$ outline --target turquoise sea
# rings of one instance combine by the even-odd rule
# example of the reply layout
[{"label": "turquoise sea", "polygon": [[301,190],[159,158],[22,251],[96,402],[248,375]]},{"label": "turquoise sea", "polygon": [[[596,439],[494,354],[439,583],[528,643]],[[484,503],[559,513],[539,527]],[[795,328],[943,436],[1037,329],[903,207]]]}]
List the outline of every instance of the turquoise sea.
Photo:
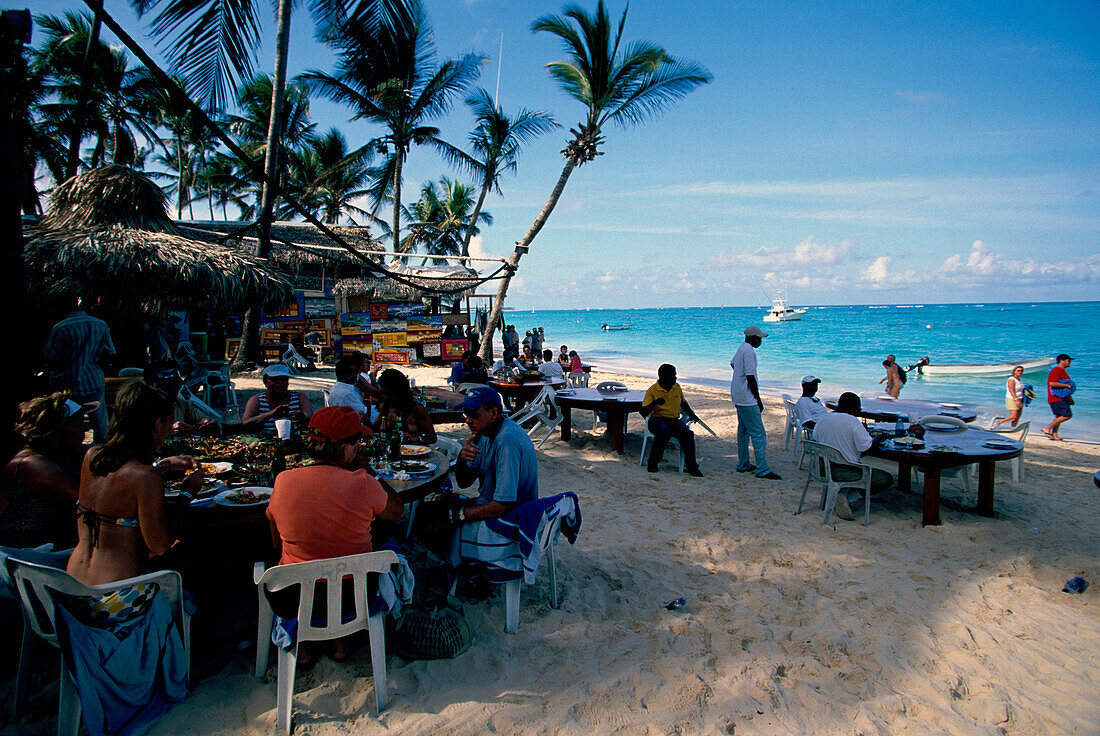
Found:
[{"label": "turquoise sea", "polygon": [[[885,374],[880,362],[891,352],[904,368],[926,355],[935,363],[998,363],[1069,353],[1075,360],[1069,372],[1078,385],[1073,420],[1061,432],[1067,438],[1100,440],[1100,302],[1046,303],[926,304],[838,306],[810,306],[800,322],[763,323],[763,307],[743,307],[505,311],[506,322],[515,324],[521,338],[528,329],[544,327],[547,347],[556,350],[563,343],[578,351],[585,363],[627,374],[654,376],[659,363],[675,363],[682,383],[728,387],[731,357],[743,340],[743,328],[754,323],[770,334],[757,352],[761,386],[767,393],[800,395],[800,377],[810,373],[822,379],[821,396],[831,397],[848,390],[859,392],[881,390],[878,382]],[[1004,415],[1004,378],[956,376],[926,377],[912,372],[901,397],[961,403],[989,416]],[[1041,397],[1024,410],[1024,419],[1033,419],[1033,433],[1051,421],[1045,398],[1046,369],[1025,375],[1025,381],[1033,384]],[[603,332],[601,324],[632,323],[631,330]]]}]

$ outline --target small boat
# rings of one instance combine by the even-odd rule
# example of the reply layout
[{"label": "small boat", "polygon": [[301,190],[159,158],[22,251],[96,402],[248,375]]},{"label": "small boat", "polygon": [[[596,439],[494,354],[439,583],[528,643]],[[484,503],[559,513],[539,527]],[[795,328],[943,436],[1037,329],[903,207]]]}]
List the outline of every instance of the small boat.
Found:
[{"label": "small boat", "polygon": [[800,309],[795,309],[789,306],[789,302],[786,294],[779,294],[778,291],[776,296],[773,300],[771,308],[767,310],[763,319],[764,322],[777,322],[801,320],[803,315],[808,311],[804,308]]},{"label": "small boat", "polygon": [[632,329],[633,325],[631,323],[615,324],[604,323],[601,327],[602,330],[607,331],[614,331],[627,330]]},{"label": "small boat", "polygon": [[1041,371],[1054,363],[1054,358],[1036,358],[1012,362],[992,363],[953,363],[935,364],[930,362],[928,358],[924,357],[908,368],[907,372],[916,369],[919,374],[932,376],[947,375],[1004,376],[1010,376],[1015,366],[1023,366],[1025,374]]}]

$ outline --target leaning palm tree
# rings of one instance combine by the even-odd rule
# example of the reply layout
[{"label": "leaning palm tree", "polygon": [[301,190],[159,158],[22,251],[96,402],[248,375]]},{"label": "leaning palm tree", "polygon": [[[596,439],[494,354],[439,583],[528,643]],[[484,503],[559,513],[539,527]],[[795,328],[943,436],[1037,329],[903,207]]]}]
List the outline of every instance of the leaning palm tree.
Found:
[{"label": "leaning palm tree", "polygon": [[449,111],[453,97],[467,88],[480,74],[480,57],[471,53],[435,66],[431,27],[419,0],[406,0],[408,13],[391,23],[372,28],[344,26],[329,41],[339,52],[335,75],[313,70],[304,75],[318,92],[355,110],[353,120],[362,119],[382,126],[387,131],[367,143],[363,148],[372,148],[385,157],[381,166],[383,172],[371,192],[377,208],[388,199],[392,201],[391,241],[396,251],[400,243],[401,187],[404,164],[412,145],[427,144],[441,150],[449,147],[440,138],[440,130],[429,123]]},{"label": "leaning palm tree", "polygon": [[[476,222],[489,192],[494,189],[501,195],[500,179],[503,174],[516,171],[519,151],[522,145],[530,140],[559,126],[548,112],[540,110],[534,111],[524,108],[519,110],[514,117],[509,118],[493,100],[484,88],[477,88],[466,100],[476,119],[475,127],[467,138],[474,155],[470,156],[460,153],[448,157],[452,162],[469,170],[481,180],[479,199],[469,220]],[[475,232],[473,228],[467,230],[461,249],[461,256],[468,256],[470,241]]]},{"label": "leaning palm tree", "polygon": [[693,62],[674,59],[661,47],[649,42],[633,42],[620,49],[627,11],[623,12],[617,27],[613,27],[603,0],[599,0],[595,13],[590,16],[583,8],[572,4],[565,7],[561,16],[542,16],[531,25],[532,32],[548,32],[560,38],[568,60],[549,63],[547,69],[565,92],[586,108],[585,120],[570,131],[573,136],[562,151],[565,161],[563,170],[549,198],[508,261],[507,275],[502,279],[482,340],[482,357],[487,360],[492,352],[492,336],[500,319],[512,274],[553,211],[574,169],[603,153],[597,149],[603,141],[602,129],[609,121],[625,126],[641,124],[713,77],[705,68]]},{"label": "leaning palm tree", "polygon": [[[492,214],[480,210],[474,204],[472,186],[444,177],[438,183],[429,181],[423,185],[420,198],[409,210],[410,227],[409,234],[401,241],[400,252],[409,253],[422,248],[426,255],[425,262],[432,256],[453,256],[462,254],[463,244],[468,242],[471,235],[479,233],[478,222],[492,225]],[[437,265],[447,262],[443,259],[434,259]]]}]

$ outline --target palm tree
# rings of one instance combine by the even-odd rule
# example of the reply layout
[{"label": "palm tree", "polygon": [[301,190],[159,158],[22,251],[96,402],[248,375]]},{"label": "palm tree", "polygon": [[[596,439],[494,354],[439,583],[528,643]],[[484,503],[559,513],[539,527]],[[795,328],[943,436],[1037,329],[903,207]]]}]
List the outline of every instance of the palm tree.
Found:
[{"label": "palm tree", "polygon": [[214,219],[213,206],[220,206],[224,220],[228,220],[227,206],[232,203],[240,210],[246,206],[247,195],[251,191],[247,175],[241,171],[240,162],[234,157],[217,151],[198,169],[197,176],[198,185],[205,194],[211,206],[211,219]]},{"label": "palm tree", "polygon": [[[371,148],[349,152],[346,138],[334,128],[323,135],[309,140],[304,148],[291,157],[290,184],[298,193],[299,200],[313,211],[318,218],[327,224],[337,224],[342,216],[357,224],[352,215],[368,220],[373,219],[367,211],[354,204],[355,200],[369,195],[368,184],[377,177],[377,171],[369,166]],[[290,216],[293,212],[286,208],[282,216]]]},{"label": "palm tree", "polygon": [[354,110],[353,120],[362,119],[383,126],[387,132],[364,145],[385,156],[381,167],[383,174],[371,191],[377,209],[388,196],[392,201],[391,241],[396,251],[400,243],[401,190],[403,165],[412,146],[427,144],[442,150],[448,147],[439,137],[440,129],[427,124],[447,112],[454,96],[468,87],[480,73],[481,58],[471,53],[435,66],[431,28],[419,0],[406,0],[407,13],[393,18],[392,22],[371,28],[348,25],[338,30],[330,41],[338,50],[337,70],[333,75],[314,70],[304,75],[319,93]]},{"label": "palm tree", "polygon": [[[476,222],[492,223],[491,213],[478,211],[474,206],[473,187],[444,176],[437,182],[426,182],[421,189],[421,197],[409,211],[410,227],[409,234],[401,241],[400,252],[408,253],[423,247],[427,256],[462,255],[463,244],[468,242],[471,235],[480,232]],[[435,264],[446,263],[444,259],[436,259]]]},{"label": "palm tree", "polygon": [[[501,195],[500,179],[503,174],[516,171],[520,147],[528,141],[559,126],[547,111],[520,109],[513,118],[509,118],[493,100],[484,88],[478,88],[466,99],[466,103],[474,113],[476,121],[474,129],[467,137],[474,156],[462,154],[450,156],[451,161],[472,171],[481,181],[480,193],[470,221],[476,222],[488,193],[494,189]],[[470,240],[475,233],[473,229],[468,229],[462,245],[460,255],[468,257]]]},{"label": "palm tree", "polygon": [[[203,134],[202,123],[188,107],[180,103],[180,97],[172,90],[162,85],[156,85],[150,96],[149,103],[157,124],[166,129],[173,135],[165,141],[166,152],[156,157],[157,162],[175,172],[176,218],[182,220],[182,208],[186,204],[193,220],[191,191],[194,185],[201,159],[205,154],[208,145]],[[178,77],[172,80],[182,88],[184,80]]]},{"label": "palm tree", "polygon": [[617,27],[613,27],[603,0],[599,0],[595,13],[591,15],[573,3],[565,7],[561,16],[543,16],[532,23],[532,32],[548,32],[560,38],[568,60],[553,62],[547,66],[550,74],[567,94],[586,108],[585,119],[570,131],[572,137],[562,151],[565,161],[563,170],[547,201],[509,259],[507,272],[499,287],[482,341],[482,356],[486,361],[492,353],[492,338],[501,314],[511,279],[520,261],[554,209],[574,169],[603,153],[597,149],[603,141],[602,129],[610,121],[624,126],[637,125],[658,114],[712,77],[705,68],[693,62],[674,59],[661,47],[649,42],[635,41],[620,49],[627,11],[623,11]]}]

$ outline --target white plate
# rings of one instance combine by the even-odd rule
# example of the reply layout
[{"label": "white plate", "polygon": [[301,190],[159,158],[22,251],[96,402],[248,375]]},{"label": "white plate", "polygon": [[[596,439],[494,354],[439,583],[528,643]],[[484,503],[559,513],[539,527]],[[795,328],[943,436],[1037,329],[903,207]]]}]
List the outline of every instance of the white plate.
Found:
[{"label": "white plate", "polygon": [[951,424],[935,422],[928,422],[923,425],[927,430],[947,433],[960,431],[961,428]]},{"label": "white plate", "polygon": [[895,401],[896,399],[897,398],[887,395],[881,395],[877,397],[878,400],[891,401]]},{"label": "white plate", "polygon": [[938,403],[940,407],[952,409],[961,409],[963,405],[952,403]]},{"label": "white plate", "polygon": [[[217,494],[214,498],[214,502],[218,505],[242,508],[252,507],[262,505],[266,505],[270,499],[272,489],[268,487],[248,486],[238,489],[228,489]],[[227,498],[231,495],[242,491],[250,491],[254,493],[258,496],[262,496],[262,499],[251,503],[235,503]]]},{"label": "white plate", "polygon": [[982,445],[987,448],[993,449],[1012,450],[1021,449],[1022,446],[1018,443],[1007,440],[990,439],[982,442]]},{"label": "white plate", "polygon": [[[428,475],[435,471],[437,467],[436,463],[421,461],[409,460],[407,461],[397,461],[400,462],[416,462],[424,466],[424,470],[411,470],[402,468],[403,471],[411,475]],[[393,463],[389,463],[383,470],[393,473],[394,472],[398,472],[398,469],[393,468]]]},{"label": "white plate", "polygon": [[401,447],[401,454],[402,458],[412,458],[419,457],[430,454],[431,450],[427,446],[413,445],[407,445],[403,444]]},{"label": "white plate", "polygon": [[213,475],[226,472],[233,469],[232,463],[228,462],[198,462],[203,471],[208,475]]}]

